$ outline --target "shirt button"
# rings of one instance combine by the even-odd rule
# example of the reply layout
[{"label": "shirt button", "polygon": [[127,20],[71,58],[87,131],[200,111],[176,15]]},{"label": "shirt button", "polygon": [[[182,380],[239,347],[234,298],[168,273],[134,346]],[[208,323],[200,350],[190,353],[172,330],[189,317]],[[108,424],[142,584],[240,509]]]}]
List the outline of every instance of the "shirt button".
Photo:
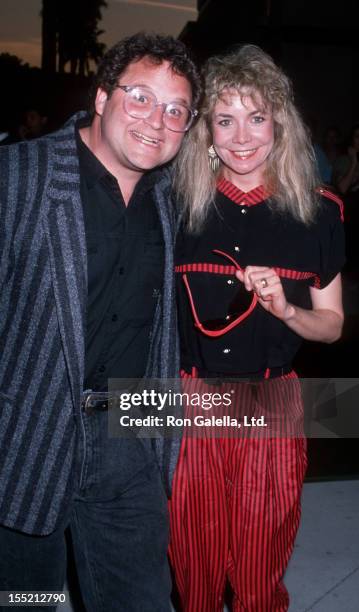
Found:
[{"label": "shirt button", "polygon": [[241,212],[243,215],[247,214],[247,211],[244,207],[241,211]]},{"label": "shirt button", "polygon": [[224,350],[223,348],[223,353],[225,354],[229,354],[231,351],[231,349],[229,348],[225,348]]},{"label": "shirt button", "polygon": [[234,284],[234,280],[228,279],[227,282],[228,285],[233,285]]},{"label": "shirt button", "polygon": [[98,371],[102,373],[105,372],[105,365],[103,365],[99,367],[98,370]]},{"label": "shirt button", "polygon": [[111,318],[112,322],[116,322],[118,320],[118,316],[117,314],[113,314],[112,319]]},{"label": "shirt button", "polygon": [[236,245],[234,248],[235,251],[238,252],[240,251],[240,247]]}]

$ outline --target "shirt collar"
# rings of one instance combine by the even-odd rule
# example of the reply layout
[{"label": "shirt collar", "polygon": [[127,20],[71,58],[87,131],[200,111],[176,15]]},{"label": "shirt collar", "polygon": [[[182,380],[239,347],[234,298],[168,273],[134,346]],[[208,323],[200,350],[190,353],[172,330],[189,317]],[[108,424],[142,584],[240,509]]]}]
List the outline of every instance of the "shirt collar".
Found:
[{"label": "shirt collar", "polygon": [[224,178],[220,178],[217,184],[217,189],[228,198],[235,203],[240,205],[251,206],[258,204],[264,201],[269,197],[270,197],[271,193],[261,185],[253,189],[248,192],[244,192],[228,180]]}]

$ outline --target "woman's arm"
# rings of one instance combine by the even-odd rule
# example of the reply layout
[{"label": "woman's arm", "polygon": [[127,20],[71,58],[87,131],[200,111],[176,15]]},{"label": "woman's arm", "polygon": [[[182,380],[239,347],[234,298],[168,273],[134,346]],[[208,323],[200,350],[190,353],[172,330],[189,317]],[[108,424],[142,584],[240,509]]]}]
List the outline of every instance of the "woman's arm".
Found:
[{"label": "woman's arm", "polygon": [[235,274],[244,283],[247,290],[256,292],[260,303],[263,308],[282,321],[296,333],[305,339],[330,343],[340,338],[342,330],[344,317],[342,303],[342,295],[341,274],[337,275],[325,289],[310,288],[312,306],[311,310],[301,308],[290,303],[286,299],[280,278],[272,268],[255,266],[248,266],[243,273],[239,271]]}]

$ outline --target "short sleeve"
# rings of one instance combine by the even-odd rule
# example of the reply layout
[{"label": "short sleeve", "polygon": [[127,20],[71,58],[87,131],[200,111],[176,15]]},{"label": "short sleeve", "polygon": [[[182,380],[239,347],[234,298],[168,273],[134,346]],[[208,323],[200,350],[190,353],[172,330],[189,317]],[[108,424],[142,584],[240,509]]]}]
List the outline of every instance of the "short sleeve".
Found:
[{"label": "short sleeve", "polygon": [[319,243],[319,268],[318,272],[319,278],[319,288],[322,289],[328,285],[343,268],[345,261],[345,241],[342,212],[342,208],[339,200],[335,195],[335,201],[328,197],[321,197],[321,207],[317,224],[318,237]]}]

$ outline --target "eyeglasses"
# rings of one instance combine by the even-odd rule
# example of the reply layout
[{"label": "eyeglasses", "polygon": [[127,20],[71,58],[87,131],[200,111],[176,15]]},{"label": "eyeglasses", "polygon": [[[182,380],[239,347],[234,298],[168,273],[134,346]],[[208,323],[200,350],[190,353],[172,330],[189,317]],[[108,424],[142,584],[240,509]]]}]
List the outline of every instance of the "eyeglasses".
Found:
[{"label": "eyeglasses", "polygon": [[[257,303],[257,296],[254,292],[250,298],[250,304],[243,305],[242,295],[238,292],[228,309],[228,313],[224,320],[209,320],[202,323],[199,318],[194,302],[187,275],[183,274],[183,281],[185,285],[190,303],[195,325],[203,334],[209,337],[219,337],[225,334],[237,326],[251,314]],[[236,260],[226,253],[219,250],[213,250],[213,252],[231,261],[237,270],[243,271],[241,267]],[[246,291],[244,294],[248,295]]]},{"label": "eyeglasses", "polygon": [[163,124],[170,130],[176,132],[186,132],[190,127],[194,119],[198,115],[198,110],[192,110],[184,104],[177,102],[163,103],[159,103],[153,93],[148,88],[137,86],[116,85],[125,92],[124,101],[124,109],[130,117],[141,119],[148,119],[152,114],[158,105],[163,107]]}]

